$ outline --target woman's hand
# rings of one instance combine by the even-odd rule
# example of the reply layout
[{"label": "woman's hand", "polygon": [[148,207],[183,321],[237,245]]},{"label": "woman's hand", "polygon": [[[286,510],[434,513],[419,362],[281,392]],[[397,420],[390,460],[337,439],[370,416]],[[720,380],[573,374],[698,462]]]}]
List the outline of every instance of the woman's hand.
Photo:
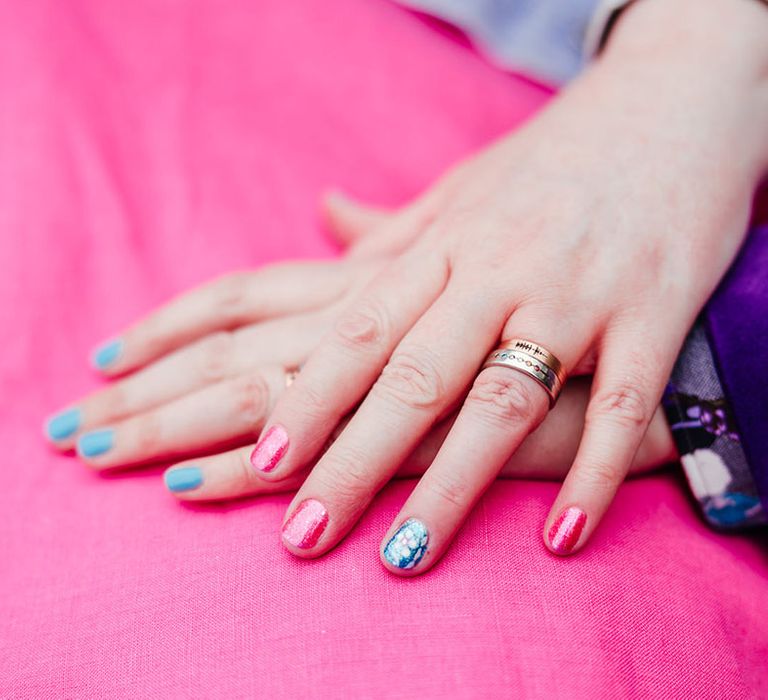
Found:
[{"label": "woman's hand", "polygon": [[[477,374],[485,356],[501,341],[522,337],[545,346],[560,359],[568,375],[595,372],[583,436],[571,468],[544,527],[545,543],[555,553],[566,554],[582,548],[606,511],[645,434],[686,331],[734,257],[747,223],[752,192],[766,165],[764,77],[749,52],[759,53],[767,21],[760,6],[714,4],[726,16],[692,12],[685,43],[669,27],[666,4],[649,0],[628,10],[602,60],[525,128],[454,170],[410,209],[425,212],[420,226],[399,225],[405,248],[354,301],[305,364],[299,378],[280,399],[251,458],[264,480],[289,480],[319,459],[289,507],[284,532],[285,546],[302,558],[323,555],[350,531],[371,500],[421,440],[445,416],[462,406],[438,453],[382,541],[382,562],[394,573],[424,572],[440,558],[472,507],[508,459],[548,413],[547,395],[533,379],[513,370],[494,366]],[[711,34],[725,22],[730,26],[721,44],[730,51],[712,61]],[[353,418],[320,458],[337,423],[357,405]],[[702,64],[716,73],[698,75]]]},{"label": "woman's hand", "polygon": [[[209,453],[253,441],[286,385],[286,368],[299,366],[331,326],[343,300],[380,269],[398,245],[388,233],[391,214],[366,208],[338,196],[328,197],[324,205],[328,228],[339,241],[353,246],[347,260],[324,263],[278,265],[257,272],[228,275],[181,296],[139,322],[95,353],[94,357],[112,361],[97,367],[109,378],[134,373],[75,403],[47,424],[47,436],[63,452],[77,445],[82,460],[99,471]],[[166,483],[181,500],[212,500],[296,489],[304,478],[304,470],[280,482],[266,481],[249,465],[250,450],[232,450],[182,463],[166,472]],[[562,479],[578,444],[588,393],[588,381],[569,386],[555,412],[502,469],[502,476]],[[634,471],[644,471],[669,461],[673,456],[670,435],[659,410],[653,427],[635,461]],[[433,458],[452,421],[450,416],[432,431],[402,467],[401,475],[421,474]]]}]

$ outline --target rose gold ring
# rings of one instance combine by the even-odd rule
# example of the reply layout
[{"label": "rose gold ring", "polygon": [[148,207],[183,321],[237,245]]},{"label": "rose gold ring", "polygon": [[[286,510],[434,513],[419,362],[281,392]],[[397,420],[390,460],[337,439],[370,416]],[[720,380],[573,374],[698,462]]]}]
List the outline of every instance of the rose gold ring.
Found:
[{"label": "rose gold ring", "polygon": [[492,366],[507,367],[524,373],[535,379],[546,391],[550,400],[550,409],[554,406],[565,382],[566,377],[561,363],[556,356],[541,346],[531,341],[519,339],[514,339],[489,353],[480,371]]},{"label": "rose gold ring", "polygon": [[556,356],[541,345],[525,339],[514,338],[503,343],[503,348],[523,352],[537,359],[542,361],[555,372],[563,384],[565,379],[565,374],[561,362]]}]

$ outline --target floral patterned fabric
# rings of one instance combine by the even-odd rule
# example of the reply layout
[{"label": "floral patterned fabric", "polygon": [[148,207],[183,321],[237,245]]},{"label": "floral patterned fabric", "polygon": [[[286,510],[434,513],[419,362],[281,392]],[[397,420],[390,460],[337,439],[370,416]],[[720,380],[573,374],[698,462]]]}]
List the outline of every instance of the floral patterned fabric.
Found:
[{"label": "floral patterned fabric", "polygon": [[743,449],[735,418],[720,382],[702,321],[698,322],[689,335],[677,362],[662,403],[681,458],[681,462],[692,491],[698,501],[708,522],[715,527],[729,529],[765,524],[768,518],[760,500],[753,476]]}]

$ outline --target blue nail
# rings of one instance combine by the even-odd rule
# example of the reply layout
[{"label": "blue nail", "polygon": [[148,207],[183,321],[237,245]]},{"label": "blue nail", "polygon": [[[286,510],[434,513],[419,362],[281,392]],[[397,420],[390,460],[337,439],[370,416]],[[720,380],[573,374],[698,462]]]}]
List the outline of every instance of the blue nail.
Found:
[{"label": "blue nail", "polygon": [[414,518],[409,518],[397,530],[384,549],[384,557],[389,563],[398,568],[405,569],[410,569],[417,565],[424,555],[426,551],[429,538],[428,531],[423,522]]},{"label": "blue nail", "polygon": [[92,362],[95,368],[100,369],[105,369],[116,361],[119,357],[123,348],[123,340],[112,340],[105,343],[96,349],[92,356]]},{"label": "blue nail", "polygon": [[48,437],[53,441],[60,441],[72,435],[78,430],[81,420],[81,409],[73,408],[61,412],[53,416],[47,421],[45,429]]},{"label": "blue nail", "polygon": [[107,428],[86,433],[79,437],[77,443],[77,450],[80,455],[84,457],[94,457],[107,452],[113,447],[114,439],[114,429]]},{"label": "blue nail", "polygon": [[200,486],[203,482],[203,474],[201,468],[194,466],[180,467],[168,470],[164,474],[164,481],[167,488],[173,492],[181,492],[191,490]]}]

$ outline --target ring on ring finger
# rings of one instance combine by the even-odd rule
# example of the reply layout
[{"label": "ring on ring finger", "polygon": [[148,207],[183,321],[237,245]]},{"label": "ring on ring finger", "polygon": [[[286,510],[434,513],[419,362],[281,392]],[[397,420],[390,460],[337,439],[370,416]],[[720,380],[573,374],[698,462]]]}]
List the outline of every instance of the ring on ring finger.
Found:
[{"label": "ring on ring finger", "polygon": [[507,367],[524,373],[532,377],[546,390],[550,400],[550,409],[554,406],[565,382],[566,376],[562,364],[555,355],[542,346],[528,340],[520,339],[512,339],[494,350],[489,354],[482,366],[480,371],[493,366]]}]

